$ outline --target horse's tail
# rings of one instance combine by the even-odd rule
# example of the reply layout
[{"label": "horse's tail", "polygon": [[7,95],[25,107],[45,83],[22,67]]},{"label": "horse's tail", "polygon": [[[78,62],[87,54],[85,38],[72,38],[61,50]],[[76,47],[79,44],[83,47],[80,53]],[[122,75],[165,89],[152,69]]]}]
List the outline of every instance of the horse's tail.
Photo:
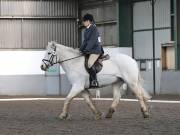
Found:
[{"label": "horse's tail", "polygon": [[138,78],[138,87],[142,93],[145,100],[149,100],[153,97],[143,88],[142,84],[144,81],[142,77],[141,76],[140,72],[139,71]]}]

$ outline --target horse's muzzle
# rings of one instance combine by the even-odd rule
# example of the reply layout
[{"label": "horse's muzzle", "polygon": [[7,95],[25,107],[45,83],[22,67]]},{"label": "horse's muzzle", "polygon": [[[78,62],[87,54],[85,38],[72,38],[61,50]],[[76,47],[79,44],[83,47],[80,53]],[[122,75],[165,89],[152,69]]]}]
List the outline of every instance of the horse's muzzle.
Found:
[{"label": "horse's muzzle", "polygon": [[46,71],[46,68],[42,65],[40,66],[41,70]]}]

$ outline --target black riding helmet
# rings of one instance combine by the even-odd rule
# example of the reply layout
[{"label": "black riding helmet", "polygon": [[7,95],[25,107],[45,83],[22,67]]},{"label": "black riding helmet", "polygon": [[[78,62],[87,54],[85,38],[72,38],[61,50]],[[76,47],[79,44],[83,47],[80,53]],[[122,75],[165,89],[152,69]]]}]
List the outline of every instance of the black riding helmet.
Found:
[{"label": "black riding helmet", "polygon": [[94,18],[93,15],[87,13],[87,15],[86,13],[83,17],[83,21],[88,21],[89,19],[90,22],[94,22]]}]

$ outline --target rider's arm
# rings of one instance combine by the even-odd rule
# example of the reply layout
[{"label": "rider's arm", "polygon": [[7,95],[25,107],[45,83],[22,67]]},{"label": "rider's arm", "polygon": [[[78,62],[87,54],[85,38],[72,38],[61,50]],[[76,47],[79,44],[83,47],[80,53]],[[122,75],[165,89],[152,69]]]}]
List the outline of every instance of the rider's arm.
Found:
[{"label": "rider's arm", "polygon": [[98,45],[98,40],[99,34],[97,30],[97,28],[93,28],[90,34],[89,35],[89,39],[88,37],[87,44],[85,50],[91,52],[92,49],[97,45]]},{"label": "rider's arm", "polygon": [[82,45],[81,45],[79,50],[82,52],[84,52],[84,50],[86,46],[85,44],[86,44],[84,40]]}]

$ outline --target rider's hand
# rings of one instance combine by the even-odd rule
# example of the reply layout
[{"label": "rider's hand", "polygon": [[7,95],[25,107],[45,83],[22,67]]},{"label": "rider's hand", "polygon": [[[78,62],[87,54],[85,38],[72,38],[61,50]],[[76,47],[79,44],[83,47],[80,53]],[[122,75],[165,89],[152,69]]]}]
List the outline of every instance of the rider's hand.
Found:
[{"label": "rider's hand", "polygon": [[80,49],[79,51],[80,55],[84,55],[84,51],[83,53]]}]

